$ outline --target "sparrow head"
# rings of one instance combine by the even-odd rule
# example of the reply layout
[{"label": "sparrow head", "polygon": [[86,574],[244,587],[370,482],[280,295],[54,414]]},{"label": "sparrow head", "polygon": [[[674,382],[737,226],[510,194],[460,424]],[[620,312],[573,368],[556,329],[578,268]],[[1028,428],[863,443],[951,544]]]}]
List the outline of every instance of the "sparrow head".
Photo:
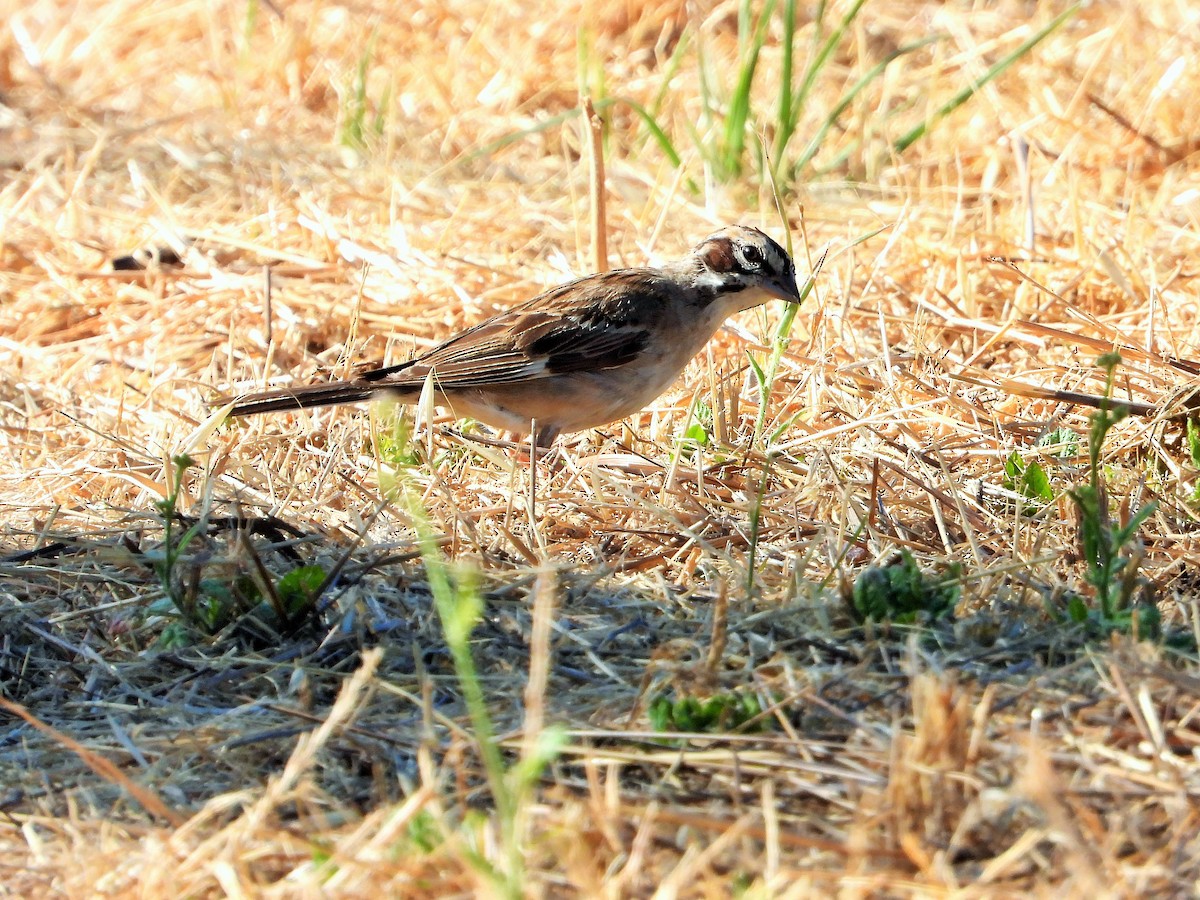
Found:
[{"label": "sparrow head", "polygon": [[747,309],[773,298],[798,303],[800,299],[793,262],[784,248],[760,230],[748,226],[732,225],[711,234],[693,249],[691,257],[698,266],[697,287],[711,292],[710,302],[719,298],[729,300],[736,309]]}]

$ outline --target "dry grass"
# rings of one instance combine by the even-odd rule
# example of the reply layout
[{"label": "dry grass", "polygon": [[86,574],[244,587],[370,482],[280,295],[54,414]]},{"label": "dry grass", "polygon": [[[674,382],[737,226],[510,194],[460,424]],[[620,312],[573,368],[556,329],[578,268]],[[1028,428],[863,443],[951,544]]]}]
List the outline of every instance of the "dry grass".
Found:
[{"label": "dry grass", "polygon": [[[1195,157],[1200,27],[1185,3],[1094,3],[900,157],[886,147],[1019,42],[1062,5],[871,3],[815,92],[817,112],[892,48],[935,30],[945,39],[900,61],[843,116],[816,164],[837,167],[784,188],[801,269],[831,249],[781,365],[764,421],[775,455],[752,437],[759,403],[744,353],[765,354],[778,308],[733,321],[675,389],[630,422],[571,438],[534,480],[519,457],[468,429],[418,434],[423,461],[407,475],[449,556],[478,574],[488,605],[472,641],[494,724],[510,761],[528,755],[547,722],[566,726],[566,744],[505,831],[487,784],[404,506],[380,501],[379,413],[342,408],[209,428],[210,401],[228,391],[340,372],[358,361],[404,355],[592,264],[587,149],[577,109],[579,22],[607,91],[652,107],[669,77],[659,116],[685,157],[676,171],[625,106],[607,107],[608,248],[614,265],[673,255],[727,220],[783,231],[767,187],[751,172],[727,186],[708,178],[686,123],[702,128],[695,50],[668,62],[685,25],[732,82],[734,3],[561,3],[531,17],[526,4],[135,3],[31,2],[0,14],[0,433],[6,556],[0,588],[0,892],[32,896],[467,894],[495,889],[481,860],[504,869],[513,834],[528,894],[719,896],[742,884],[756,896],[1185,895],[1200,881],[1200,674],[1193,659],[1123,637],[1091,642],[1045,613],[1083,585],[1070,487],[1084,479],[1083,463],[1035,446],[1054,427],[1086,434],[1088,410],[1046,391],[1100,392],[1096,355],[1120,347],[1119,393],[1154,411],[1190,382],[1200,358],[1200,168]],[[1143,530],[1144,567],[1169,630],[1198,631],[1196,470],[1172,426],[1145,414],[1120,423],[1104,449],[1115,504],[1159,503]],[[176,453],[197,459],[180,490],[179,513],[208,523],[172,575],[177,592],[270,579],[304,562],[339,570],[318,615],[289,630],[257,613],[207,636],[180,628],[152,565]],[[956,625],[917,634],[855,627],[839,596],[858,570],[905,547],[931,569],[957,559],[967,573]],[[645,712],[650,696],[754,691],[770,708],[766,731],[655,742]],[[1002,488],[1004,459],[1015,449],[1047,466],[1058,498],[1042,515],[1024,516]],[[110,261],[141,246],[184,250],[184,266],[114,273]],[[677,452],[693,401],[713,409],[715,443],[692,458]],[[776,34],[763,50],[761,110],[780,57]],[[367,113],[355,116],[359,66]]]}]

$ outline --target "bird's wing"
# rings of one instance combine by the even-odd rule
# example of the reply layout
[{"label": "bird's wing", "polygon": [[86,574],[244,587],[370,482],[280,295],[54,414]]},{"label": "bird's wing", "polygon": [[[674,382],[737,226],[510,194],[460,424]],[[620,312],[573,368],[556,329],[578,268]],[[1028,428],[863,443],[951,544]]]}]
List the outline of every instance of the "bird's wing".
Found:
[{"label": "bird's wing", "polygon": [[384,387],[412,388],[420,385],[432,371],[440,389],[480,387],[517,382],[580,371],[592,371],[617,367],[635,359],[650,341],[652,323],[663,300],[657,274],[643,270],[626,270],[624,283],[618,290],[611,280],[593,276],[556,288],[510,311],[493,317],[409,362],[362,373],[359,379]]}]

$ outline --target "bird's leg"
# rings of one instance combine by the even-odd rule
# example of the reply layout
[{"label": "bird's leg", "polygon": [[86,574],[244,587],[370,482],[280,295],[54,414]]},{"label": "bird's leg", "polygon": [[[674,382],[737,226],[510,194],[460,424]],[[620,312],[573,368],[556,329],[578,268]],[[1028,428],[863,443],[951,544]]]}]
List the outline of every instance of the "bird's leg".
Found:
[{"label": "bird's leg", "polygon": [[536,447],[544,450],[549,448],[558,436],[559,430],[552,426],[540,426],[536,420],[531,420],[531,432],[533,436]]},{"label": "bird's leg", "polygon": [[536,458],[549,464],[549,472],[552,476],[557,473],[564,463],[558,454],[559,449],[552,446],[559,434],[559,429],[551,426],[541,426],[535,418],[530,424],[530,435],[521,454],[531,461]]}]

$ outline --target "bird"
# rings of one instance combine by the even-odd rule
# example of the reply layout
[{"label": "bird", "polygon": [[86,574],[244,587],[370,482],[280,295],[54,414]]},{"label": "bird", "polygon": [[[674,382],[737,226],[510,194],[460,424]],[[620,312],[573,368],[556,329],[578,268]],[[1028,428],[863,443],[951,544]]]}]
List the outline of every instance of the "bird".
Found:
[{"label": "bird", "polygon": [[228,414],[234,417],[388,398],[404,403],[416,403],[428,379],[433,381],[437,405],[500,430],[531,436],[539,447],[549,447],[558,436],[610,424],[638,412],[665,391],[729,316],[776,299],[797,305],[801,300],[793,261],[786,250],[760,229],[732,224],[705,237],[684,257],[656,267],[622,268],[586,276],[551,289],[515,307],[495,315],[405,362],[360,372],[348,379],[280,388],[236,397]]}]

